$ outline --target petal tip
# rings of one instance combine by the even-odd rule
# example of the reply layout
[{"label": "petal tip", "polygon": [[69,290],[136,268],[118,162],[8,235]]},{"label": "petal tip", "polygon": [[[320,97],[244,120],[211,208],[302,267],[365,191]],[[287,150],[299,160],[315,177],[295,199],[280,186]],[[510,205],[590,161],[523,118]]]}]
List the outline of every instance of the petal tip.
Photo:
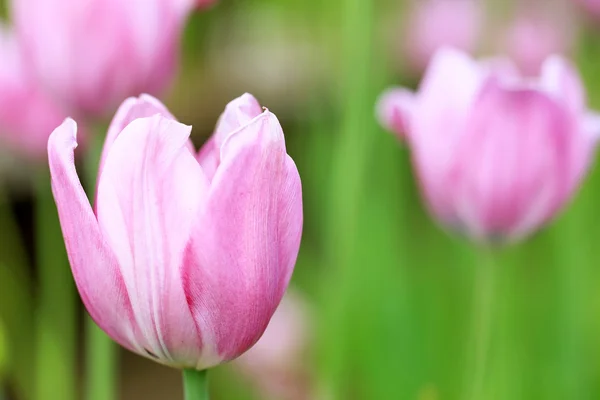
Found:
[{"label": "petal tip", "polygon": [[66,118],[61,125],[56,128],[50,135],[48,141],[48,147],[55,146],[60,143],[64,144],[68,144],[69,147],[74,148],[77,146],[77,124],[75,120],[71,118]]}]

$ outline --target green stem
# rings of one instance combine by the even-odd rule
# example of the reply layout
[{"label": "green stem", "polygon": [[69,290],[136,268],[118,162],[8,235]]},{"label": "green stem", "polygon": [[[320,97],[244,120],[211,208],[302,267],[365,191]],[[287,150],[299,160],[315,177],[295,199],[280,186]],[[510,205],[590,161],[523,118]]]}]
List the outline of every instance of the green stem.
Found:
[{"label": "green stem", "polygon": [[588,261],[592,252],[588,251],[589,242],[584,218],[592,213],[575,210],[569,216],[561,227],[560,231],[556,231],[553,246],[557,253],[555,256],[560,280],[560,306],[557,313],[558,321],[557,328],[561,334],[561,346],[560,353],[562,370],[559,378],[563,383],[564,396],[569,398],[584,399],[592,398],[590,387],[590,366],[586,357],[587,334],[586,329],[586,313],[589,308],[590,301],[588,295],[590,291],[588,284],[591,280],[587,273]]},{"label": "green stem", "polygon": [[207,375],[207,370],[200,371],[192,369],[183,369],[184,393],[184,400],[208,400],[209,398],[208,382]]},{"label": "green stem", "polygon": [[[118,366],[118,347],[95,323],[91,318],[87,315],[85,329],[86,351],[86,400],[115,400],[118,396],[117,374]],[[93,204],[98,169],[104,138],[103,133],[93,136],[86,158],[85,171],[88,197]]]},{"label": "green stem", "polygon": [[468,389],[468,394],[467,398],[473,400],[481,400],[485,398],[485,382],[487,367],[489,363],[488,356],[490,344],[494,289],[495,283],[495,269],[497,268],[493,255],[489,250],[485,249],[481,251],[480,262],[476,265],[475,272],[473,307],[472,321],[473,349],[469,381],[467,385]]},{"label": "green stem", "polygon": [[36,224],[36,255],[39,277],[37,324],[36,336],[37,350],[37,367],[35,371],[35,398],[39,400],[55,399],[68,400],[75,400],[77,376],[76,359],[76,291],[67,259],[56,208],[51,191],[48,173],[46,169],[37,181]]}]

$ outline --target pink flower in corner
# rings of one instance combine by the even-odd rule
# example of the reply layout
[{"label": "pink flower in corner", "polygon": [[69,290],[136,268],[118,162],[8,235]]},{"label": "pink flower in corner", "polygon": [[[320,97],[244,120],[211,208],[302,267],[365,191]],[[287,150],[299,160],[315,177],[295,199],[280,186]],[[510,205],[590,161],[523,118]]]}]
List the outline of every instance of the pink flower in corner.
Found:
[{"label": "pink flower in corner", "polygon": [[276,117],[267,110],[263,111],[253,96],[245,95],[230,103],[222,116],[213,137],[197,158],[189,140],[191,128],[176,121],[159,101],[147,96],[128,100],[121,106],[109,130],[99,169],[95,211],[90,205],[80,184],[73,161],[73,150],[76,145],[76,123],[69,119],[52,133],[48,145],[52,185],[71,266],[81,297],[92,317],[113,339],[130,350],[169,366],[204,369],[234,358],[246,351],[260,338],[283,295],[291,276],[299,248],[302,226],[301,183],[295,164],[287,154],[282,130]]},{"label": "pink flower in corner", "polygon": [[23,48],[30,71],[42,84],[54,98],[70,110],[93,117],[112,113],[125,98],[144,92],[159,94],[168,87],[175,74],[179,50],[179,41],[187,15],[192,5],[189,0],[11,0],[13,18],[19,41]]},{"label": "pink flower in corner", "polygon": [[556,56],[545,60],[540,77],[534,80],[522,78],[507,61],[478,63],[459,51],[444,49],[437,53],[429,67],[418,91],[409,106],[403,101],[390,102],[389,96],[381,100],[389,103],[379,107],[386,111],[382,117],[382,123],[387,126],[396,115],[400,115],[424,195],[433,214],[445,224],[462,229],[477,240],[488,240],[499,237],[514,240],[524,237],[552,218],[571,197],[588,169],[600,128],[600,118],[586,109],[584,91],[578,75],[566,61]]},{"label": "pink flower in corner", "polygon": [[57,125],[66,118],[66,113],[56,104],[49,99],[24,68],[22,57],[13,33],[5,27],[0,24],[0,52],[2,59],[0,66],[0,139],[5,144],[24,155],[41,159],[46,157],[48,136]]}]

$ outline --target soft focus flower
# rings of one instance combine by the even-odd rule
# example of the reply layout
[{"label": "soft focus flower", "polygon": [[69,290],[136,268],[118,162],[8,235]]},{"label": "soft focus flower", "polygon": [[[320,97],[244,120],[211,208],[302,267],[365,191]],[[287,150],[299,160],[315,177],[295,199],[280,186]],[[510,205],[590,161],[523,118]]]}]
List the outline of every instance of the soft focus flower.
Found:
[{"label": "soft focus flower", "polygon": [[311,388],[310,370],[307,369],[306,354],[309,349],[312,336],[312,327],[309,306],[300,293],[293,291],[288,291],[272,318],[264,334],[254,347],[234,362],[235,366],[245,375],[249,377],[259,390],[261,399],[280,400],[307,400],[315,398],[310,394]]},{"label": "soft focus flower", "polygon": [[584,10],[590,13],[596,18],[600,18],[600,0],[574,0],[585,9]]},{"label": "soft focus flower", "polygon": [[261,336],[283,295],[292,273],[299,247],[302,225],[302,207],[300,179],[294,163],[287,154],[282,130],[276,117],[267,110],[263,112],[253,96],[244,95],[228,105],[211,140],[197,158],[189,140],[191,128],[176,121],[158,101],[147,96],[127,100],[120,108],[109,131],[100,165],[95,210],[91,208],[79,181],[73,161],[73,150],[76,145],[76,123],[69,119],[51,134],[48,146],[52,185],[71,266],[82,299],[92,317],[113,339],[128,349],[170,366],[203,369],[237,357],[253,345]]},{"label": "soft focus flower", "polygon": [[411,67],[418,72],[425,69],[431,58],[440,47],[450,46],[471,52],[476,50],[481,33],[484,14],[480,0],[415,0],[408,19],[405,46],[406,54]]},{"label": "soft focus flower", "polygon": [[0,141],[20,154],[40,159],[46,157],[48,137],[52,130],[63,121],[66,115],[57,105],[50,100],[32,78],[25,70],[23,61],[13,33],[5,27],[0,24],[0,54],[2,58],[0,65]]},{"label": "soft focus flower", "polygon": [[218,0],[195,0],[195,6],[199,9],[204,9],[213,6],[217,1]]},{"label": "soft focus flower", "polygon": [[558,17],[553,18],[548,15],[543,15],[541,10],[523,11],[518,14],[517,18],[508,26],[501,38],[500,49],[512,58],[524,74],[531,75],[538,74],[543,63],[550,55],[567,53],[570,49],[572,34],[567,31],[567,24],[560,22]]},{"label": "soft focus flower", "polygon": [[189,0],[12,0],[12,13],[20,44],[24,50],[28,66],[48,91],[68,109],[94,116],[102,116],[113,111],[125,98],[142,92],[161,93],[173,78],[178,58],[178,43],[187,14],[191,6]]},{"label": "soft focus flower", "polygon": [[402,88],[393,88],[387,90],[381,95],[377,105],[376,112],[378,119],[384,128],[397,134],[402,139],[408,128],[408,121],[407,119],[410,114],[410,109],[413,105],[414,101],[414,94],[409,90]]},{"label": "soft focus flower", "polygon": [[[492,62],[478,63],[459,51],[442,49],[434,58],[410,107],[400,100],[395,108],[388,103],[385,109],[403,115],[404,126],[422,188],[431,210],[444,224],[460,228],[477,239],[505,238],[516,239],[528,234],[555,215],[572,195],[588,168],[600,126],[599,118],[586,109],[584,92],[577,74],[566,61],[558,57],[551,57],[543,64],[541,76],[535,80],[522,78],[507,62]],[[392,117],[384,115],[384,124]]]}]

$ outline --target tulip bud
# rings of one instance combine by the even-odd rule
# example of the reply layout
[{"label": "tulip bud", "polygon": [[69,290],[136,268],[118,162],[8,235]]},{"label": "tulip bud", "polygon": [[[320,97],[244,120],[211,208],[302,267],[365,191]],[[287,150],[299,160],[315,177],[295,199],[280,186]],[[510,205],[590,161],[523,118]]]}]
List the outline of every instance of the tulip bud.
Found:
[{"label": "tulip bud", "polygon": [[23,47],[28,65],[47,90],[67,108],[91,116],[103,116],[112,111],[127,97],[144,92],[159,94],[168,86],[174,76],[178,57],[178,43],[190,5],[189,0],[12,0],[12,12],[20,43]]},{"label": "tulip bud", "polygon": [[[204,369],[235,358],[247,350],[260,338],[282,297],[290,279],[299,248],[302,225],[302,205],[300,179],[294,163],[286,153],[283,132],[276,117],[267,110],[263,111],[252,96],[244,95],[229,104],[204,155],[198,161],[189,140],[191,128],[176,121],[158,101],[147,96],[125,101],[113,121],[104,148],[99,171],[95,210],[91,208],[79,181],[73,160],[73,150],[76,145],[76,123],[69,119],[52,133],[48,145],[52,186],[72,270],[82,300],[95,322],[116,341],[130,350],[164,364],[176,367]],[[211,173],[206,173],[201,162],[208,157],[213,161]]]},{"label": "tulip bud", "polygon": [[526,79],[513,72],[514,68],[495,68],[503,63],[477,63],[459,51],[443,49],[436,54],[410,107],[401,101],[386,108],[402,114],[408,128],[406,133],[424,195],[432,212],[443,224],[459,228],[477,240],[485,241],[494,238],[516,240],[529,234],[553,217],[571,197],[589,166],[594,146],[600,130],[599,118],[586,109],[583,89],[578,75],[565,60],[555,56],[547,59],[537,80]]},{"label": "tulip bud", "polygon": [[482,5],[479,0],[415,0],[407,24],[405,50],[412,69],[419,71],[424,70],[432,57],[439,48],[446,46],[452,46],[468,52],[476,51],[480,37],[483,17]]},{"label": "tulip bud", "polygon": [[54,103],[45,94],[30,75],[26,72],[19,48],[12,32],[0,25],[0,53],[2,60],[0,64],[0,141],[21,154],[35,158],[45,158],[48,138],[53,129],[65,118],[66,114]]}]

